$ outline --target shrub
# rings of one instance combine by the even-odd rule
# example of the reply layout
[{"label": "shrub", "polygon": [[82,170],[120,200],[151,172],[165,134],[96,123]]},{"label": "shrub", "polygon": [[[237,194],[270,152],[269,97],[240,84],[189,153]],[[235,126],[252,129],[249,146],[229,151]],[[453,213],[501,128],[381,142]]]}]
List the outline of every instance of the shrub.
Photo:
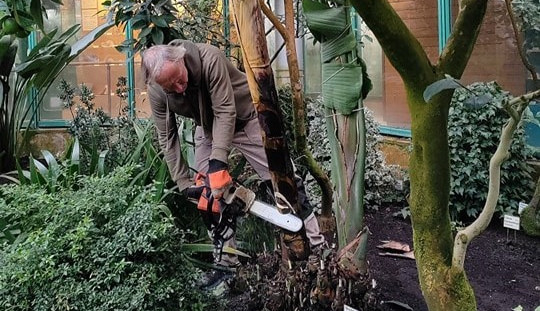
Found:
[{"label": "shrub", "polygon": [[[477,216],[482,209],[487,195],[489,176],[489,162],[496,149],[499,142],[502,127],[509,117],[500,107],[500,103],[510,98],[510,94],[502,90],[495,82],[489,83],[475,83],[470,85],[465,89],[459,89],[455,91],[450,108],[448,129],[449,133],[451,176],[450,211],[453,221],[462,221],[468,218]],[[532,153],[525,145],[525,134],[523,128],[519,128],[515,133],[514,140],[510,150],[510,156],[503,164],[501,168],[501,182],[500,195],[496,212],[502,214],[509,214],[517,212],[518,202],[523,201],[528,202],[532,195],[534,188],[534,183],[531,177],[532,169],[525,163]],[[486,95],[492,98],[491,103],[480,107],[469,104],[470,100],[481,95]]]},{"label": "shrub", "polygon": [[9,245],[5,242],[0,249],[0,307],[5,310],[203,310],[209,299],[201,294],[195,285],[198,272],[187,260],[182,250],[185,234],[174,226],[172,219],[165,206],[154,203],[152,186],[143,188],[131,185],[132,169],[122,167],[105,177],[81,177],[79,190],[65,189],[54,193],[32,186],[0,186],[0,218],[18,226],[23,232],[16,243]]},{"label": "shrub", "polygon": [[[136,148],[138,143],[136,134],[133,122],[139,121],[127,115],[128,107],[126,101],[127,88],[126,85],[127,79],[121,76],[117,82],[116,96],[119,97],[122,109],[118,113],[118,117],[112,118],[101,108],[96,108],[93,101],[95,97],[91,89],[82,83],[79,88],[74,87],[63,79],[59,84],[60,97],[64,103],[65,108],[70,110],[73,118],[69,126],[69,131],[74,137],[78,138],[83,150],[82,155],[84,160],[83,163],[91,163],[88,159],[97,150],[101,151],[108,150],[106,161],[106,167],[110,168],[126,164],[129,157]],[[89,169],[83,166],[83,173]]]}]

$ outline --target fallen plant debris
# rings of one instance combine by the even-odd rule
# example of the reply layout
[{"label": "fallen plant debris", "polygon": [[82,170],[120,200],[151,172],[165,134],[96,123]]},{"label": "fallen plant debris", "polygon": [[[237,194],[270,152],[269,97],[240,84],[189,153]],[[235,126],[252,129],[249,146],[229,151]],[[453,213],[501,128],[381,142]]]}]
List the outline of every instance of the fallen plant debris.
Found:
[{"label": "fallen plant debris", "polygon": [[388,256],[401,258],[410,259],[414,260],[415,259],[413,251],[408,244],[396,241],[390,240],[382,240],[382,244],[376,246],[378,249],[387,250],[386,252],[379,252],[378,255],[383,256]]},{"label": "fallen plant debris", "polygon": [[355,275],[354,279],[343,272],[343,256],[338,257],[335,249],[320,248],[306,260],[282,265],[280,250],[270,253],[260,254],[254,262],[246,264],[238,270],[237,276],[230,286],[230,295],[236,299],[230,300],[227,307],[231,310],[307,310],[314,311],[343,310],[345,304],[360,310],[374,310],[378,303],[374,290],[374,283],[369,275]]}]

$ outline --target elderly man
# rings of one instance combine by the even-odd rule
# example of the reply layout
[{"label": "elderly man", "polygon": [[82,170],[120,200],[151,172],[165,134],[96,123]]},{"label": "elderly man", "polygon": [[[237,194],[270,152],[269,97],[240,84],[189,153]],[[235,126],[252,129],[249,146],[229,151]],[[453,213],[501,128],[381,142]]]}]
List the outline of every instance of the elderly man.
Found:
[{"label": "elderly man", "polygon": [[[238,148],[264,182],[268,184],[271,178],[261,136],[261,132],[245,75],[234,66],[217,47],[206,44],[200,44],[182,40],[176,40],[167,45],[158,45],[151,47],[144,52],[142,58],[142,67],[148,89],[148,94],[159,137],[159,141],[172,178],[184,194],[193,188],[194,182],[190,179],[189,169],[182,156],[177,133],[175,114],[194,119],[197,125],[195,133],[195,169],[199,172],[207,175],[214,198],[219,199],[232,181],[228,171],[227,158],[232,147]],[[312,246],[320,245],[324,241],[300,180],[298,180],[299,192],[299,200],[305,213],[297,216],[303,219],[307,234]],[[237,266],[239,262],[236,256],[224,253],[220,261],[215,264],[231,267]],[[217,269],[207,283],[215,283],[221,274]],[[225,245],[235,248],[235,241],[232,237]]]}]

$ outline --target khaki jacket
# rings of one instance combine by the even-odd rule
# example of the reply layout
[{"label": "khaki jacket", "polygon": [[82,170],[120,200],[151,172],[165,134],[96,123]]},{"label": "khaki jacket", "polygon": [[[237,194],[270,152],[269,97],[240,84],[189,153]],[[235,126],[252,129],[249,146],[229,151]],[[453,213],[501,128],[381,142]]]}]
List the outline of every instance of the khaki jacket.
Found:
[{"label": "khaki jacket", "polygon": [[148,85],[148,95],[153,116],[157,129],[160,144],[172,178],[179,185],[179,191],[191,186],[189,167],[182,157],[175,115],[180,115],[194,119],[195,123],[203,128],[206,136],[212,139],[212,151],[209,159],[216,159],[226,163],[235,131],[240,129],[248,121],[256,117],[245,74],[240,71],[227,59],[222,51],[215,47],[207,44],[200,44],[182,40],[174,40],[169,44],[182,46],[186,49],[185,62],[188,73],[188,86],[184,94],[167,94],[159,85],[152,83]]}]

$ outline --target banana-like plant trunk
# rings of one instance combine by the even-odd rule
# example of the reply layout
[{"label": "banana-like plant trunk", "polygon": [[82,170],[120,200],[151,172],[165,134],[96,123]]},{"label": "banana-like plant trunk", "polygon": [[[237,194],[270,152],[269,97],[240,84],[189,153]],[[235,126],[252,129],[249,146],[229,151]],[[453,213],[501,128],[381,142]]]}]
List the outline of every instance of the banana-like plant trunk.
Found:
[{"label": "banana-like plant trunk", "polygon": [[366,133],[363,106],[363,100],[369,90],[370,80],[365,74],[365,67],[358,54],[357,42],[350,21],[350,4],[346,0],[342,5],[308,0],[304,0],[303,5],[308,27],[317,40],[321,41],[322,77],[322,92],[326,115],[327,132],[332,152],[332,179],[335,189],[334,207],[338,240],[338,262],[346,274],[365,284],[369,278],[368,267],[366,259],[367,234],[363,227],[364,212],[363,208],[366,141]]},{"label": "banana-like plant trunk", "polygon": [[[294,173],[289,151],[286,141],[282,115],[278,103],[277,93],[268,53],[262,14],[257,0],[235,0],[231,2],[232,13],[242,50],[245,68],[252,98],[258,114],[258,118],[262,131],[262,136],[272,180],[273,187],[276,193],[281,193],[293,208],[296,214],[305,217],[309,211],[303,210],[303,207],[298,204],[297,189],[294,179]],[[282,239],[287,248],[290,259],[294,260],[305,259],[309,254],[309,245],[303,228],[299,233],[282,232]]]}]

